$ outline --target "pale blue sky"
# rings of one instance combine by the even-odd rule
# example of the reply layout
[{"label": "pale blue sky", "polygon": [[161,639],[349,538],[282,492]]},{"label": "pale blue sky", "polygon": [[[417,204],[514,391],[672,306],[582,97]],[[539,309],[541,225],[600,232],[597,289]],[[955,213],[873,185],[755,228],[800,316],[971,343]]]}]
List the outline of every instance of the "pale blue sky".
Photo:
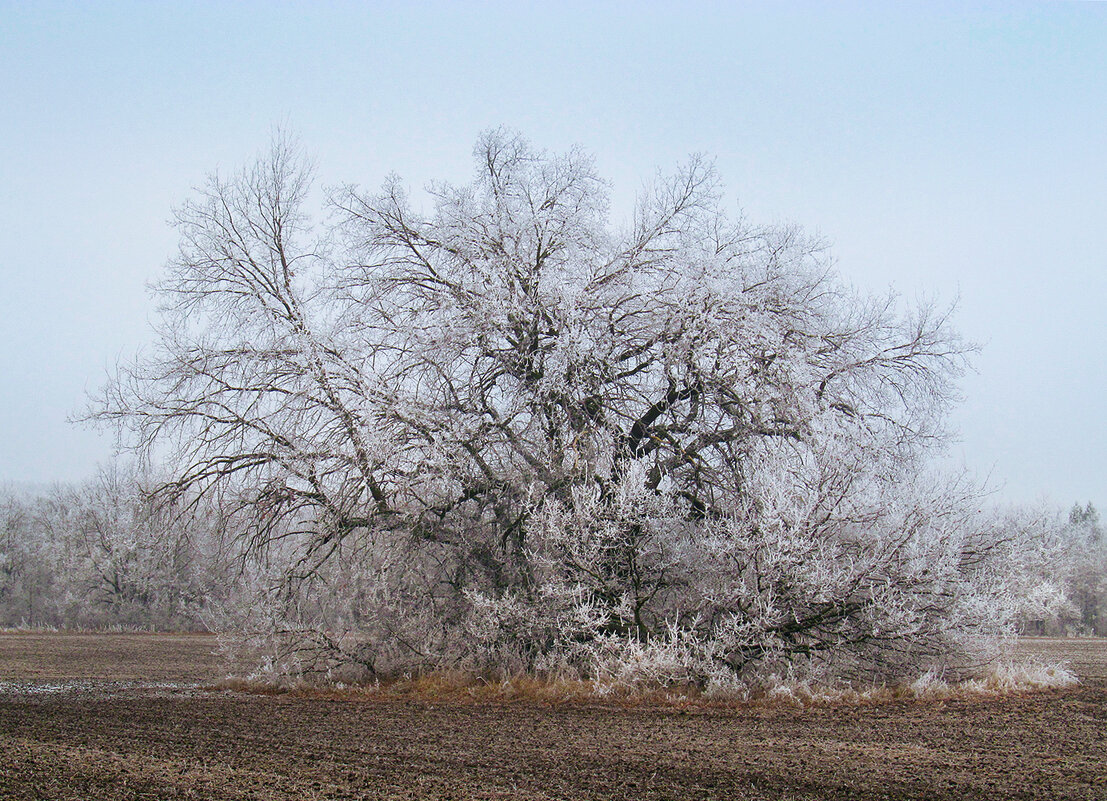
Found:
[{"label": "pale blue sky", "polygon": [[952,453],[1016,501],[1107,502],[1107,369],[1107,5],[612,3],[16,3],[0,4],[0,480],[80,480],[111,455],[111,439],[64,423],[115,361],[146,341],[153,305],[144,288],[175,247],[169,212],[212,169],[234,170],[265,147],[276,124],[293,129],[316,159],[322,181],[376,185],[392,170],[417,187],[432,179],[467,180],[472,144],[481,130],[506,124],[553,151],[578,143],[596,154],[599,171],[614,182],[615,214],[624,214],[642,182],[695,151],[713,155],[731,198],[755,220],[791,220],[826,236],[845,278],[861,286],[960,301],[959,328],[984,346],[955,419],[963,434]]}]

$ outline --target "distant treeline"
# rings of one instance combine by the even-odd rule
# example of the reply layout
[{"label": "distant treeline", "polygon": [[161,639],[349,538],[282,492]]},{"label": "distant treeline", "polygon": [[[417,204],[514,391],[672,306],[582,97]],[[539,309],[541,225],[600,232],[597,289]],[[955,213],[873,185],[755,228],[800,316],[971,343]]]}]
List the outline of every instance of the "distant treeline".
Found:
[{"label": "distant treeline", "polygon": [[1053,614],[1044,615],[1038,620],[1023,620],[1022,631],[1028,634],[1038,633],[1055,635],[1068,634],[1107,636],[1107,536],[1098,512],[1090,502],[1086,506],[1074,505],[1063,530],[1067,558],[1059,580],[1065,595],[1065,603]]},{"label": "distant treeline", "polygon": [[228,602],[238,567],[223,545],[224,533],[218,513],[209,506],[192,508],[186,513],[151,502],[133,471],[113,467],[80,486],[58,485],[48,488],[11,487],[0,491],[0,627],[15,628],[204,630],[206,611]]}]

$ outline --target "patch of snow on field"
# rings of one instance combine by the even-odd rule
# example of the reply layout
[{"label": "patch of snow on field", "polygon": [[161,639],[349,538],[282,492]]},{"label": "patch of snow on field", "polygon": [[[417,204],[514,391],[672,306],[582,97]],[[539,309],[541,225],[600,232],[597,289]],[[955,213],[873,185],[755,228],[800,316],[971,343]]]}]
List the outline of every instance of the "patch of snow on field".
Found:
[{"label": "patch of snow on field", "polygon": [[201,685],[193,683],[95,680],[75,680],[42,682],[28,681],[0,681],[0,694],[24,696],[38,696],[68,694],[96,694],[108,696],[140,692],[172,692],[198,689]]}]

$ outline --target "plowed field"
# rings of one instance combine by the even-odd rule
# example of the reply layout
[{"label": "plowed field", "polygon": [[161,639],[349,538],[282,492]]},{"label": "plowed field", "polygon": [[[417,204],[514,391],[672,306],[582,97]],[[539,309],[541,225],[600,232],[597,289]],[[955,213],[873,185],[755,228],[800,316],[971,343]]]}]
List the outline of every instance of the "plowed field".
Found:
[{"label": "plowed field", "polygon": [[647,709],[598,704],[541,705],[533,702],[468,704],[263,695],[201,689],[222,671],[210,638],[201,636],[0,634],[0,799],[849,799],[1107,799],[1107,641],[1026,641],[1023,648],[1070,660],[1085,679],[1079,687],[1002,698],[904,702],[797,709]]}]

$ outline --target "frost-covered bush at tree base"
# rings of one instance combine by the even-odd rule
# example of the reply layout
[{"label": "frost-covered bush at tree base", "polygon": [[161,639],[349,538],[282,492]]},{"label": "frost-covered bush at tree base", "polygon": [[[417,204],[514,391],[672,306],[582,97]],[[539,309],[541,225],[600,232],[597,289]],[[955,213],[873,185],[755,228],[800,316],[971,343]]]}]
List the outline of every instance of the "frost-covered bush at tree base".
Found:
[{"label": "frost-covered bush at tree base", "polygon": [[792,227],[760,227],[724,213],[712,168],[698,158],[645,192],[628,224],[609,224],[606,189],[585,154],[547,155],[498,130],[478,141],[474,183],[431,187],[432,211],[417,211],[397,179],[375,194],[349,187],[333,190],[319,225],[306,215],[311,172],[286,142],[229,181],[217,178],[176,213],[182,248],[159,287],[163,316],[155,348],[116,374],[93,409],[142,454],[170,453],[163,498],[216,498],[243,543],[278,569],[256,574],[263,602],[245,604],[231,625],[271,637],[276,662],[291,670],[359,670],[368,674],[458,667],[489,673],[540,672],[634,681],[754,684],[780,674],[821,680],[878,681],[978,670],[1011,627],[1028,580],[1018,566],[1037,541],[1033,526],[984,514],[970,480],[931,475],[927,460],[945,439],[944,422],[967,351],[942,311],[857,292],[837,277],[823,248]]}]

